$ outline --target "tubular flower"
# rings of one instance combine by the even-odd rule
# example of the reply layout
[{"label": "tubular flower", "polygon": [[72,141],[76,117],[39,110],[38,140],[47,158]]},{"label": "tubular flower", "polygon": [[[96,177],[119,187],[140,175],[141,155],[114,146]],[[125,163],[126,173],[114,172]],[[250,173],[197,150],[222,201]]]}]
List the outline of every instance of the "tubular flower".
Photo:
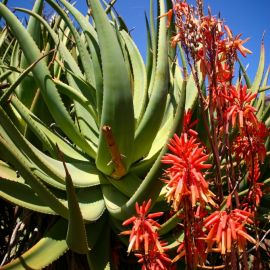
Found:
[{"label": "tubular flower", "polygon": [[[172,262],[170,258],[167,255],[167,254],[156,249],[156,246],[153,250],[149,251],[149,252],[147,255],[139,253],[135,253],[135,256],[140,259],[137,261],[140,263],[142,263],[142,270],[167,270],[171,269],[170,266]],[[161,245],[163,246],[162,242]]]},{"label": "tubular flower", "polygon": [[247,42],[250,39],[248,38],[244,39],[246,40],[241,40],[240,38],[242,34],[238,34],[237,36],[233,37],[232,33],[228,26],[226,25],[225,24],[224,28],[227,34],[228,39],[226,41],[224,44],[224,46],[221,50],[225,53],[229,51],[232,51],[236,53],[237,49],[245,58],[247,54],[251,54],[252,52],[248,49],[243,46],[243,44]]},{"label": "tubular flower", "polygon": [[157,249],[158,251],[162,253],[163,249],[160,243],[158,238],[158,234],[156,231],[160,226],[153,218],[159,217],[163,215],[163,212],[160,212],[147,214],[150,208],[151,204],[151,198],[146,204],[145,200],[140,207],[136,202],[136,211],[137,215],[130,218],[123,222],[123,227],[128,225],[133,224],[132,230],[125,231],[119,234],[121,235],[130,235],[128,248],[127,252],[130,253],[130,251],[139,251],[145,254],[149,254],[149,251]]},{"label": "tubular flower", "polygon": [[238,209],[234,209],[230,214],[225,211],[216,211],[204,220],[203,224],[207,231],[210,231],[205,239],[207,246],[207,252],[219,252],[222,254],[230,253],[233,243],[235,243],[237,247],[239,252],[243,252],[245,249],[248,241],[256,245],[256,240],[248,234],[245,228],[245,224],[253,224],[252,218],[253,216],[250,212]]},{"label": "tubular flower", "polygon": [[256,109],[250,104],[252,100],[256,97],[256,93],[254,94],[250,93],[247,93],[247,86],[244,86],[240,85],[239,89],[237,89],[233,86],[231,86],[231,88],[229,92],[229,95],[224,95],[225,99],[229,101],[229,106],[226,112],[227,120],[227,121],[231,121],[233,127],[234,126],[235,127],[238,119],[238,124],[240,129],[242,129],[243,128],[245,123],[249,122],[257,126],[258,122],[258,121],[255,115]]},{"label": "tubular flower", "polygon": [[205,180],[203,170],[206,169],[211,168],[211,164],[205,164],[205,163],[209,156],[205,153],[205,149],[197,140],[193,135],[190,139],[187,133],[182,133],[180,138],[175,134],[168,145],[168,147],[172,154],[166,154],[161,161],[172,166],[165,171],[165,176],[170,180],[165,180],[167,191],[166,197],[168,202],[172,201],[172,206],[175,211],[178,211],[184,197],[189,196],[193,208],[197,202],[209,203],[215,207],[215,203],[213,200],[214,194],[209,189],[207,181]]}]

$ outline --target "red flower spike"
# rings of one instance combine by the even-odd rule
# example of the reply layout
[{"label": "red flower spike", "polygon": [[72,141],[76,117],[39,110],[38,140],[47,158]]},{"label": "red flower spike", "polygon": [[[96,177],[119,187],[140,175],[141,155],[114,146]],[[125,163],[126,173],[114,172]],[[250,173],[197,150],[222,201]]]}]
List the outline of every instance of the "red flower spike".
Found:
[{"label": "red flower spike", "polygon": [[207,243],[207,252],[219,252],[224,255],[225,254],[231,252],[231,247],[233,242],[235,243],[240,253],[244,251],[248,241],[256,245],[256,240],[247,233],[244,224],[253,224],[252,217],[254,216],[249,212],[238,209],[234,209],[230,214],[225,211],[217,211],[212,214],[204,220],[204,226],[209,232],[205,240]]},{"label": "red flower spike", "polygon": [[175,133],[168,146],[169,150],[171,150],[172,154],[168,154],[163,157],[162,162],[172,166],[165,171],[165,176],[170,180],[164,180],[167,184],[167,192],[166,196],[168,202],[172,201],[172,206],[175,211],[178,211],[184,197],[188,196],[189,197],[193,207],[199,202],[208,203],[216,207],[216,203],[212,199],[216,196],[209,190],[207,181],[204,178],[204,174],[202,170],[211,168],[211,165],[203,163],[208,159],[208,154],[205,154],[205,147],[204,149],[193,135],[189,140],[187,133],[182,133],[180,139]]},{"label": "red flower spike", "polygon": [[[241,84],[238,90],[233,86],[232,85],[228,95],[224,95],[224,97],[229,103],[229,107],[227,108],[226,115],[227,121],[231,121],[232,125],[232,126],[236,126],[237,122],[240,129],[243,129],[244,125],[245,124],[249,122],[253,124],[254,125],[258,125],[258,121],[255,115],[256,109],[250,105],[251,101],[256,97],[256,94],[248,93],[247,92],[247,86],[242,86]],[[229,126],[227,124],[227,133],[228,131]]]},{"label": "red flower spike", "polygon": [[132,229],[120,233],[120,235],[130,235],[129,241],[128,252],[129,253],[132,251],[139,251],[137,250],[143,251],[146,255],[151,250],[156,247],[159,252],[163,252],[162,246],[161,246],[159,241],[157,232],[155,231],[161,226],[152,218],[157,218],[164,214],[162,212],[147,214],[150,209],[151,205],[151,198],[146,204],[145,200],[140,207],[137,202],[135,206],[137,215],[130,218],[123,222],[123,227],[128,225],[133,224]]}]

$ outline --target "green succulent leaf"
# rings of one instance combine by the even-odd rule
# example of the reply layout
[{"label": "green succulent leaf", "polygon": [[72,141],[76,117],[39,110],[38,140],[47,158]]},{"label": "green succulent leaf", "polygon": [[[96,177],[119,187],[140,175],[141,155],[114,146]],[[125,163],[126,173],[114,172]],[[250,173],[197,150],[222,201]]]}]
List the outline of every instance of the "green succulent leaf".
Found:
[{"label": "green succulent leaf", "polygon": [[[159,178],[162,173],[162,168],[161,159],[167,150],[167,145],[165,144],[162,149],[154,163],[146,176],[133,195],[129,199],[112,186],[104,176],[100,176],[101,185],[104,198],[106,206],[112,217],[116,219],[123,220],[133,215],[135,211],[135,202],[141,203],[147,198],[152,198],[153,205],[158,198],[164,184]],[[169,138],[176,132],[181,132],[181,130],[183,123],[185,107],[186,90],[187,82],[183,81],[180,100],[177,109],[172,127],[170,131]]]},{"label": "green succulent leaf", "polygon": [[73,184],[72,179],[69,173],[62,154],[58,147],[59,155],[62,160],[66,175],[66,188],[69,212],[68,227],[66,239],[68,245],[70,249],[78,253],[83,254],[87,254],[89,250],[86,233],[86,231],[81,211],[78,202],[77,198]]},{"label": "green succulent leaf", "polygon": [[[267,70],[258,93],[259,96],[257,104],[256,103],[257,117],[260,119],[262,119],[263,115],[266,110],[265,109],[266,106],[265,101],[266,95],[265,91],[269,89],[270,89],[270,86],[267,87],[267,84],[269,76],[270,70],[270,66]],[[266,90],[263,91],[261,90],[265,88]]]},{"label": "green succulent leaf", "polygon": [[[149,101],[144,114],[136,130],[135,135],[135,144],[134,149],[133,160],[136,161],[146,155],[149,151],[151,147],[153,141],[160,126],[162,121],[165,108],[168,90],[168,81],[169,77],[168,70],[168,54],[166,28],[166,22],[163,17],[160,21],[159,35],[158,46],[157,65],[156,63],[155,77]],[[165,13],[164,1],[159,1],[160,13]]]},{"label": "green succulent leaf", "polygon": [[57,213],[63,217],[67,218],[68,214],[68,210],[40,180],[34,175],[28,165],[29,162],[17,148],[9,142],[9,144],[0,134],[0,151],[5,154],[5,156],[9,162],[11,162],[14,166],[17,169],[24,179],[27,179],[27,181],[43,202],[48,204],[47,205]]},{"label": "green succulent leaf", "polygon": [[136,120],[138,124],[141,118],[145,108],[147,99],[147,82],[145,66],[142,58],[135,44],[132,40],[132,39],[128,33],[122,30],[121,34],[125,42],[128,52],[132,67],[133,79],[133,96],[134,116]]},{"label": "green succulent leaf", "polygon": [[[57,89],[54,84],[52,80],[49,72],[44,61],[42,59],[35,67],[32,72],[40,88],[45,101],[47,104],[49,109],[55,120],[65,133],[80,147],[91,157],[95,157],[95,152],[79,132],[76,128],[72,120],[66,110],[58,93]],[[4,5],[0,3],[0,13],[5,19],[7,23],[12,30],[18,41],[24,53],[27,60],[30,64],[34,62],[39,58],[40,54],[39,50],[31,37],[28,33],[20,23],[13,13],[8,10]]]},{"label": "green succulent leaf", "polygon": [[[55,215],[56,213],[45,203],[35,194],[34,193],[31,187],[18,181],[12,181],[2,178],[2,174],[1,172],[0,189],[0,197],[14,204],[37,212],[46,214]],[[3,169],[3,165],[1,165],[0,168]]]},{"label": "green succulent leaf", "polygon": [[[29,108],[30,108],[32,104],[36,94],[38,88],[35,81],[33,77],[25,77],[17,91],[18,96],[23,103]],[[27,27],[27,30],[39,48],[42,49],[41,46],[41,32],[40,25],[39,21],[34,18],[35,17],[30,17]],[[44,0],[37,0],[34,5],[32,11],[33,12],[37,14],[41,14],[42,13]],[[20,60],[21,64],[20,67],[24,69],[30,64],[23,53]]]},{"label": "green succulent leaf", "polygon": [[97,104],[97,110],[100,117],[101,115],[102,108],[103,90],[103,85],[102,72],[101,67],[100,52],[98,44],[97,35],[94,28],[84,16],[72,5],[66,1],[61,1],[79,23],[83,31],[85,38],[90,50],[93,66],[93,70],[95,81],[96,96]]},{"label": "green succulent leaf", "polygon": [[250,91],[253,93],[258,93],[263,76],[264,72],[265,60],[265,51],[264,44],[262,41],[261,47],[260,58],[257,71],[252,85]]},{"label": "green succulent leaf", "polygon": [[[130,86],[130,82],[126,68],[125,63],[119,42],[118,42],[116,34],[105,13],[99,1],[95,0],[90,0],[89,2],[93,11],[93,17],[97,31],[102,62],[103,80],[103,105],[100,126],[100,130],[105,126],[110,126],[117,148],[123,157],[122,161],[127,171],[129,167],[132,159],[131,154],[133,150],[134,126],[134,117],[132,97]],[[106,138],[103,132],[101,132],[99,140],[98,151],[96,162],[98,169],[110,176],[114,170],[113,165],[108,164],[112,159],[107,143]]]}]

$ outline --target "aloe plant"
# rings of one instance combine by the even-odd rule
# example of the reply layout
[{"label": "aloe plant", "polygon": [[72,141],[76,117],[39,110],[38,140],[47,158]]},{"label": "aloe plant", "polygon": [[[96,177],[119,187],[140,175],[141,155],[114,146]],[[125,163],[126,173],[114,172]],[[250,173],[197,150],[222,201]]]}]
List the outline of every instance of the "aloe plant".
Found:
[{"label": "aloe plant", "polygon": [[[1,85],[5,85],[0,100],[0,150],[1,154],[0,185],[0,197],[24,208],[48,215],[55,215],[59,217],[52,227],[33,247],[18,258],[3,266],[3,269],[39,269],[48,265],[58,258],[68,249],[81,254],[86,254],[91,269],[110,269],[110,233],[121,231],[120,223],[134,212],[135,202],[141,202],[146,198],[152,198],[152,202],[162,205],[162,191],[163,183],[159,179],[161,171],[160,158],[166,150],[166,140],[177,130],[181,130],[181,121],[185,107],[185,90],[192,87],[192,80],[186,83],[173,59],[174,53],[169,44],[170,29],[166,29],[166,18],[156,20],[153,15],[154,1],[150,1],[151,13],[148,31],[148,60],[146,65],[122,19],[116,16],[109,6],[104,6],[97,0],[88,0],[92,18],[86,17],[67,1],[46,0],[56,14],[53,21],[49,23],[42,17],[43,0],[36,0],[32,11],[17,8],[16,12],[23,12],[31,15],[26,28],[4,4],[0,4],[0,15],[6,21],[6,26],[1,33]],[[165,4],[163,0],[158,0],[158,14],[165,14]],[[191,106],[196,98],[196,94],[187,100],[186,106]],[[4,41],[8,35],[11,40],[7,47]],[[71,15],[79,28],[71,21]]]},{"label": "aloe plant", "polygon": [[[179,45],[180,58],[176,53],[176,48],[171,46],[171,41],[177,29],[173,24],[169,27],[165,15],[172,6],[171,1],[157,0],[157,16],[154,15],[154,0],[150,0],[150,19],[146,18],[148,50],[145,64],[122,18],[115,14],[109,5],[102,5],[99,0],[88,0],[89,11],[86,17],[66,0],[46,0],[56,14],[49,23],[42,16],[43,0],[36,0],[32,11],[17,7],[16,12],[22,12],[31,16],[25,28],[16,17],[5,5],[0,3],[0,15],[7,24],[1,31],[0,42],[0,83],[2,91],[0,99],[0,197],[18,206],[55,218],[52,226],[42,236],[36,244],[16,259],[4,265],[2,269],[41,269],[55,261],[69,249],[86,256],[90,269],[116,269],[110,246],[111,240],[123,231],[122,222],[134,214],[136,203],[151,202],[152,210],[171,211],[165,200],[165,183],[161,181],[163,170],[161,160],[167,151],[167,141],[176,133],[181,134],[185,110],[191,109],[201,121],[203,113],[210,120],[209,111],[202,113],[197,88],[201,89],[206,97],[204,74],[198,71],[197,78],[187,74],[188,69],[183,50]],[[269,127],[270,110],[266,103],[265,92],[269,87],[268,82],[269,69],[264,76],[264,47],[262,46],[258,71],[252,84],[244,68],[241,68],[248,90],[259,95],[254,104],[257,110],[256,116]],[[179,217],[177,213],[169,218],[165,218],[157,232],[166,240],[168,249],[175,250],[184,237],[184,233],[178,230]],[[205,145],[210,149],[210,143],[201,124],[195,127]],[[261,203],[260,218],[269,213],[267,203],[268,197],[264,196]],[[239,197],[248,192],[246,182],[240,184]],[[267,183],[269,178],[267,167],[261,173],[261,178]],[[209,154],[209,162],[213,162],[214,156]],[[120,240],[127,246],[125,238],[121,236]],[[269,152],[269,137],[265,147]],[[181,60],[183,72],[178,64]]]}]

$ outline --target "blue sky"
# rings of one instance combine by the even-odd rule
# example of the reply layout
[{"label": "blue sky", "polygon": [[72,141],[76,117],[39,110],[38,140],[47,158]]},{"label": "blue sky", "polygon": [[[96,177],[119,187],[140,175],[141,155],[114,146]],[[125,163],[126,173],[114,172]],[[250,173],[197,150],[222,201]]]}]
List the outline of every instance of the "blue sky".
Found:
[{"label": "blue sky", "polygon": [[[263,33],[265,32],[265,36],[264,41],[266,49],[266,66],[270,65],[270,19],[269,21],[270,4],[270,0],[260,0],[256,1],[246,0],[205,0],[205,6],[210,6],[213,14],[221,13],[221,17],[225,19],[226,24],[231,28],[234,34],[243,33],[242,38],[250,37],[251,39],[246,43],[246,47],[250,49],[253,53],[244,59],[244,63],[249,65],[248,72],[252,78],[255,74],[259,58],[260,45]],[[139,49],[143,55],[145,55],[146,35],[144,16],[144,12],[149,12],[149,0],[117,0],[116,8],[119,13],[124,19],[128,25],[129,29],[133,29],[132,34]],[[13,7],[17,6],[31,8],[34,1],[30,0],[21,1],[19,0],[9,0],[9,6]],[[85,0],[77,0],[76,7],[86,14],[86,9]],[[188,1],[188,3],[194,3],[194,0],[192,1]]]}]

